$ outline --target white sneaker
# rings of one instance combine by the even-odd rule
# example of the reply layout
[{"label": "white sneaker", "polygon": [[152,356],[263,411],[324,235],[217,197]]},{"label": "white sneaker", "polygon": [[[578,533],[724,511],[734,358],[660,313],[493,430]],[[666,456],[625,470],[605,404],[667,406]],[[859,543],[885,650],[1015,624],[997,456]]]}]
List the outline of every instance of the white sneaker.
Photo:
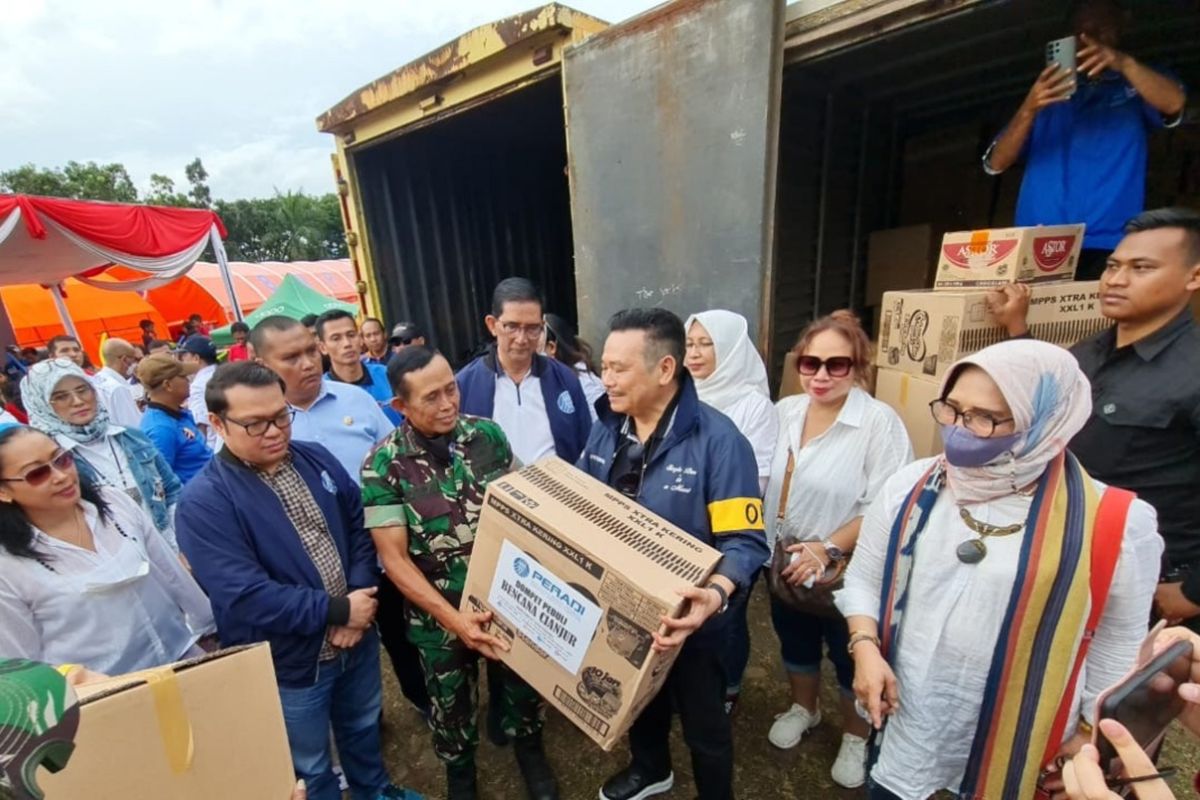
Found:
[{"label": "white sneaker", "polygon": [[804,734],[818,725],[821,719],[820,711],[810,712],[799,704],[793,703],[788,710],[776,716],[768,735],[769,742],[780,749],[789,749],[799,744]]},{"label": "white sneaker", "polygon": [[831,776],[834,782],[845,788],[856,788],[862,786],[865,782],[866,740],[850,733],[844,733],[837,757],[831,770]]}]

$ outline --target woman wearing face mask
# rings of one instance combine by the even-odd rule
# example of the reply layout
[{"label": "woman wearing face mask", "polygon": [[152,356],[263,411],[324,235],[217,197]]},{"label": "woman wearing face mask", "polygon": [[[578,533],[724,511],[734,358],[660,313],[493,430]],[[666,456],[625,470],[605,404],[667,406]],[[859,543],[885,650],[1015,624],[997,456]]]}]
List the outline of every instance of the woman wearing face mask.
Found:
[{"label": "woman wearing face mask", "polygon": [[26,426],[12,426],[0,432],[0,654],[56,664],[76,664],[111,675],[165,664],[201,652],[196,642],[216,629],[207,598],[160,535],[147,515],[125,492],[80,478],[72,453],[45,434]]},{"label": "woman wearing face mask", "polygon": [[181,491],[181,483],[150,439],[140,431],[113,425],[91,381],[77,365],[65,359],[55,359],[34,365],[22,381],[22,391],[32,426],[50,435],[64,449],[71,452],[81,473],[88,481],[123,491],[144,508],[172,549],[178,551],[173,527],[174,507]]},{"label": "woman wearing face mask", "polygon": [[[864,513],[887,479],[913,458],[910,442],[901,420],[891,408],[871,397],[863,388],[869,383],[870,344],[856,317],[850,311],[840,311],[809,324],[796,346],[796,367],[805,393],[781,399],[777,406],[782,431],[775,449],[764,507],[769,545],[783,535],[801,540],[787,548],[795,555],[783,577],[797,586],[820,576],[854,551]],[[863,785],[868,727],[855,712],[852,691],[853,665],[846,649],[848,634],[845,619],[816,616],[793,609],[771,597],[771,612],[791,690],[791,708],[776,717],[767,737],[776,748],[792,748],[821,720],[818,698],[823,647],[835,668],[841,695],[842,742],[830,775],[836,783],[849,789]]]},{"label": "woman wearing face mask", "polygon": [[909,465],[888,481],[864,519],[858,547],[836,602],[849,621],[856,696],[877,729],[878,758],[868,779],[869,797],[923,800],[942,788],[968,797],[1025,798],[1062,788],[1058,764],[1090,739],[1096,695],[1122,677],[1133,664],[1146,631],[1163,549],[1153,509],[1127,492],[1107,488],[1087,475],[1065,447],[1091,416],[1091,388],[1070,352],[1046,343],[1028,340],[995,344],[950,368],[930,411],[942,428],[946,454]]}]

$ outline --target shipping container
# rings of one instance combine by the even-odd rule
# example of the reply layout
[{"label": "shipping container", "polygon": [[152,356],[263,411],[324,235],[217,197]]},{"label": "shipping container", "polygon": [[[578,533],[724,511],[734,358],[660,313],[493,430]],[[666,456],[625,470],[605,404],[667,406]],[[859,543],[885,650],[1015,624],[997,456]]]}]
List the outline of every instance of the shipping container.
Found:
[{"label": "shipping container", "polygon": [[[581,334],[599,340],[608,314],[627,305],[662,304],[682,314],[712,306],[745,313],[775,374],[801,327],[815,316],[843,306],[864,310],[867,239],[873,230],[924,223],[939,231],[1011,224],[1021,170],[990,178],[980,168],[981,153],[1019,104],[1042,65],[1042,44],[1061,35],[1068,3],[1031,0],[803,0],[785,8],[781,0],[677,0],[614,26],[555,3],[475,30],[349,95],[317,120],[319,129],[335,135],[334,168],[345,205],[352,256],[369,285],[374,308],[390,323],[409,318],[431,331],[433,341],[458,362],[487,337],[482,321],[494,283],[507,275],[529,276],[544,289],[548,309],[579,322]],[[1133,22],[1126,48],[1148,63],[1167,65],[1193,87],[1200,83],[1200,11],[1192,0],[1130,0]],[[1200,204],[1200,143],[1193,116],[1185,126],[1153,136],[1147,204]]]}]

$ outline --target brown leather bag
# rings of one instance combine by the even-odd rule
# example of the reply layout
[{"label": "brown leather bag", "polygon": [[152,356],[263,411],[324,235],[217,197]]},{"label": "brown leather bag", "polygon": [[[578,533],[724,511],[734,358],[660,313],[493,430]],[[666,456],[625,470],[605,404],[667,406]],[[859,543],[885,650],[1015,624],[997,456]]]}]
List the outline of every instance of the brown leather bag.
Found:
[{"label": "brown leather bag", "polygon": [[789,583],[782,573],[791,563],[793,554],[787,551],[788,546],[803,542],[811,542],[818,548],[821,544],[821,539],[804,539],[784,533],[786,511],[795,464],[794,454],[789,446],[788,460],[780,496],[775,529],[777,533],[768,574],[768,588],[777,600],[793,610],[824,617],[842,617],[834,602],[832,594],[843,586],[843,575],[849,559],[834,563],[809,587]]}]

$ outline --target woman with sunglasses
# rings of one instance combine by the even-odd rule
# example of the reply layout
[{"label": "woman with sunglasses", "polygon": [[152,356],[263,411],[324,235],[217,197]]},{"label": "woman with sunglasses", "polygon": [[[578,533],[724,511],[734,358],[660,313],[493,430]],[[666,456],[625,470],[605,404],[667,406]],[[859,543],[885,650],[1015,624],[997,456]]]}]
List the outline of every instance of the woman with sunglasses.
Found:
[{"label": "woman with sunglasses", "polygon": [[182,488],[181,482],[151,440],[139,430],[114,425],[88,376],[72,360],[56,359],[33,365],[20,385],[32,426],[50,435],[63,449],[71,452],[82,475],[91,483],[112,487],[124,492],[143,507],[172,550],[178,551],[173,525],[174,509]]},{"label": "woman with sunglasses", "polygon": [[44,433],[25,426],[12,426],[0,432],[0,654],[56,664],[76,664],[110,675],[162,665],[201,652],[196,642],[216,629],[208,600],[142,509],[124,492],[110,486],[98,486],[78,474],[73,454]]},{"label": "woman with sunglasses", "polygon": [[[803,394],[783,398],[776,406],[782,429],[772,462],[770,481],[764,505],[768,540],[773,552],[777,543],[793,555],[782,577],[794,585],[808,584],[836,571],[855,548],[864,512],[889,476],[913,459],[905,427],[892,409],[868,395],[871,346],[855,314],[839,311],[811,323],[802,333],[794,351]],[[842,737],[839,751],[830,775],[836,784],[850,789],[864,784],[867,725],[855,712],[852,690],[853,666],[846,648],[849,636],[845,620],[837,616],[819,616],[789,607],[771,595],[771,612],[790,686],[792,705],[776,717],[767,737],[778,748],[792,748],[822,720],[818,700],[823,646],[827,648],[840,686]]]},{"label": "woman with sunglasses", "polygon": [[877,729],[878,756],[868,780],[872,800],[923,800],[943,788],[963,797],[1031,798],[1062,789],[1058,767],[1090,737],[1097,695],[1133,666],[1146,632],[1163,547],[1152,506],[1092,479],[1065,448],[1091,416],[1091,387],[1070,352],[1041,341],[1015,340],[988,347],[950,367],[930,411],[943,432],[944,455],[915,462],[889,478],[863,521],[858,547],[836,601],[849,622],[857,699]]},{"label": "woman with sunglasses", "polygon": [[544,324],[540,352],[556,359],[574,370],[578,377],[594,421],[598,418],[594,403],[605,394],[605,388],[594,366],[592,347],[576,333],[565,319],[555,314],[544,313]]}]

